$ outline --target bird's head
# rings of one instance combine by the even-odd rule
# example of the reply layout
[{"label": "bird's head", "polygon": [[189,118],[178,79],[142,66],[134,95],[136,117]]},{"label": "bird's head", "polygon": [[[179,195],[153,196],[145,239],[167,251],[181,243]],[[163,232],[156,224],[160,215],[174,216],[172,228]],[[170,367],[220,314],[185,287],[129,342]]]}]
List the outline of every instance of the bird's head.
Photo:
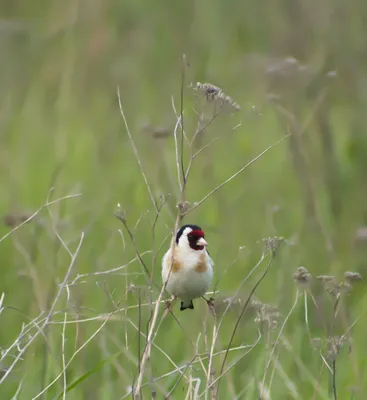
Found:
[{"label": "bird's head", "polygon": [[177,231],[176,238],[176,244],[183,248],[190,249],[195,251],[199,251],[203,250],[207,244],[206,240],[204,238],[205,235],[203,231],[200,227],[196,225],[192,225],[188,224],[183,226]]}]

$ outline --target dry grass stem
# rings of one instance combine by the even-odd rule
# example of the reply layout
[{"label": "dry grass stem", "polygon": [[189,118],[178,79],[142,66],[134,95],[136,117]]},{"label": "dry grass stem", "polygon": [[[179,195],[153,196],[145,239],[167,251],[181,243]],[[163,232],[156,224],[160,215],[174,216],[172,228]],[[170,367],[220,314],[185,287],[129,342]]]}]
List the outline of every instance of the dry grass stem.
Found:
[{"label": "dry grass stem", "polygon": [[265,154],[272,149],[283,142],[286,139],[291,136],[291,134],[287,134],[281,139],[277,142],[270,146],[253,159],[230,177],[219,185],[206,195],[198,202],[193,205],[186,213],[186,214],[192,211],[198,207],[209,198],[216,192],[222,188],[224,186],[229,183],[244,171],[250,166],[258,160]]},{"label": "dry grass stem", "polygon": [[140,171],[144,180],[150,198],[155,210],[157,210],[157,206],[156,201],[149,184],[147,178],[147,177],[144,171],[139,153],[136,146],[131,134],[123,109],[120,94],[120,90],[119,86],[117,86],[117,90],[118,102],[121,116],[122,116],[127,133],[136,159],[138,163]]},{"label": "dry grass stem", "polygon": [[1,238],[0,239],[0,243],[19,229],[26,224],[35,218],[43,209],[52,205],[68,199],[71,199],[76,198],[82,196],[82,193],[75,193],[77,194],[73,194],[62,197],[54,200],[50,202],[47,202],[43,205],[36,211],[26,219],[22,221],[19,225],[16,226],[10,231]]},{"label": "dry grass stem", "polygon": [[77,257],[81,248],[83,242],[84,236],[82,232],[79,243],[75,252],[74,253],[67,272],[65,276],[63,281],[59,287],[58,291],[47,315],[39,329],[36,332],[28,341],[15,358],[12,364],[8,368],[1,378],[0,380],[0,384],[2,384],[21,358],[25,352],[29,347],[35,340],[43,331],[49,323],[52,317],[57,304],[63,292],[67,285],[67,282],[74,266]]}]

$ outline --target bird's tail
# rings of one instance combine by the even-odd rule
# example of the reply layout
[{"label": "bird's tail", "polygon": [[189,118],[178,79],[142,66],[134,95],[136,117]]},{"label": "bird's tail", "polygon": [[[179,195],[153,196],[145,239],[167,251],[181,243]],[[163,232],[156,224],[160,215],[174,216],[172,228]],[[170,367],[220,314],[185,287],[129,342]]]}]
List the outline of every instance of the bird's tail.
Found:
[{"label": "bird's tail", "polygon": [[188,301],[190,302],[185,302],[181,301],[181,304],[180,311],[185,311],[183,310],[189,309],[193,310],[194,308],[194,306],[192,300]]}]

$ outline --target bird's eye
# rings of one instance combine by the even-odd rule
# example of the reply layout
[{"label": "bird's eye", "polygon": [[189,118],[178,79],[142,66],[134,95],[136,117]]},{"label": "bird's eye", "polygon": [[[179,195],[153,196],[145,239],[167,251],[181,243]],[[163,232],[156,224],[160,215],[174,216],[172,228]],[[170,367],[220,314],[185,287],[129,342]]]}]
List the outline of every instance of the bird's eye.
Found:
[{"label": "bird's eye", "polygon": [[192,234],[188,234],[188,238],[191,239],[193,238],[193,235]]}]

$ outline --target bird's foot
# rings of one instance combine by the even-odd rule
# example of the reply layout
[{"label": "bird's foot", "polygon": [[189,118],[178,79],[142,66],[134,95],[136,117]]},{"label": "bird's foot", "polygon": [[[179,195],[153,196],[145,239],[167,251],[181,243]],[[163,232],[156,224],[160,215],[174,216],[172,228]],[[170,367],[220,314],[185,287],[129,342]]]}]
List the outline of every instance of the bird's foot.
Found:
[{"label": "bird's foot", "polygon": [[172,303],[178,298],[174,296],[172,296],[171,299],[165,301],[164,314],[165,317],[168,313],[172,312]]},{"label": "bird's foot", "polygon": [[215,310],[215,306],[214,301],[215,299],[211,297],[208,299],[207,299],[203,296],[204,299],[207,303],[209,310],[214,316],[216,315]]}]

